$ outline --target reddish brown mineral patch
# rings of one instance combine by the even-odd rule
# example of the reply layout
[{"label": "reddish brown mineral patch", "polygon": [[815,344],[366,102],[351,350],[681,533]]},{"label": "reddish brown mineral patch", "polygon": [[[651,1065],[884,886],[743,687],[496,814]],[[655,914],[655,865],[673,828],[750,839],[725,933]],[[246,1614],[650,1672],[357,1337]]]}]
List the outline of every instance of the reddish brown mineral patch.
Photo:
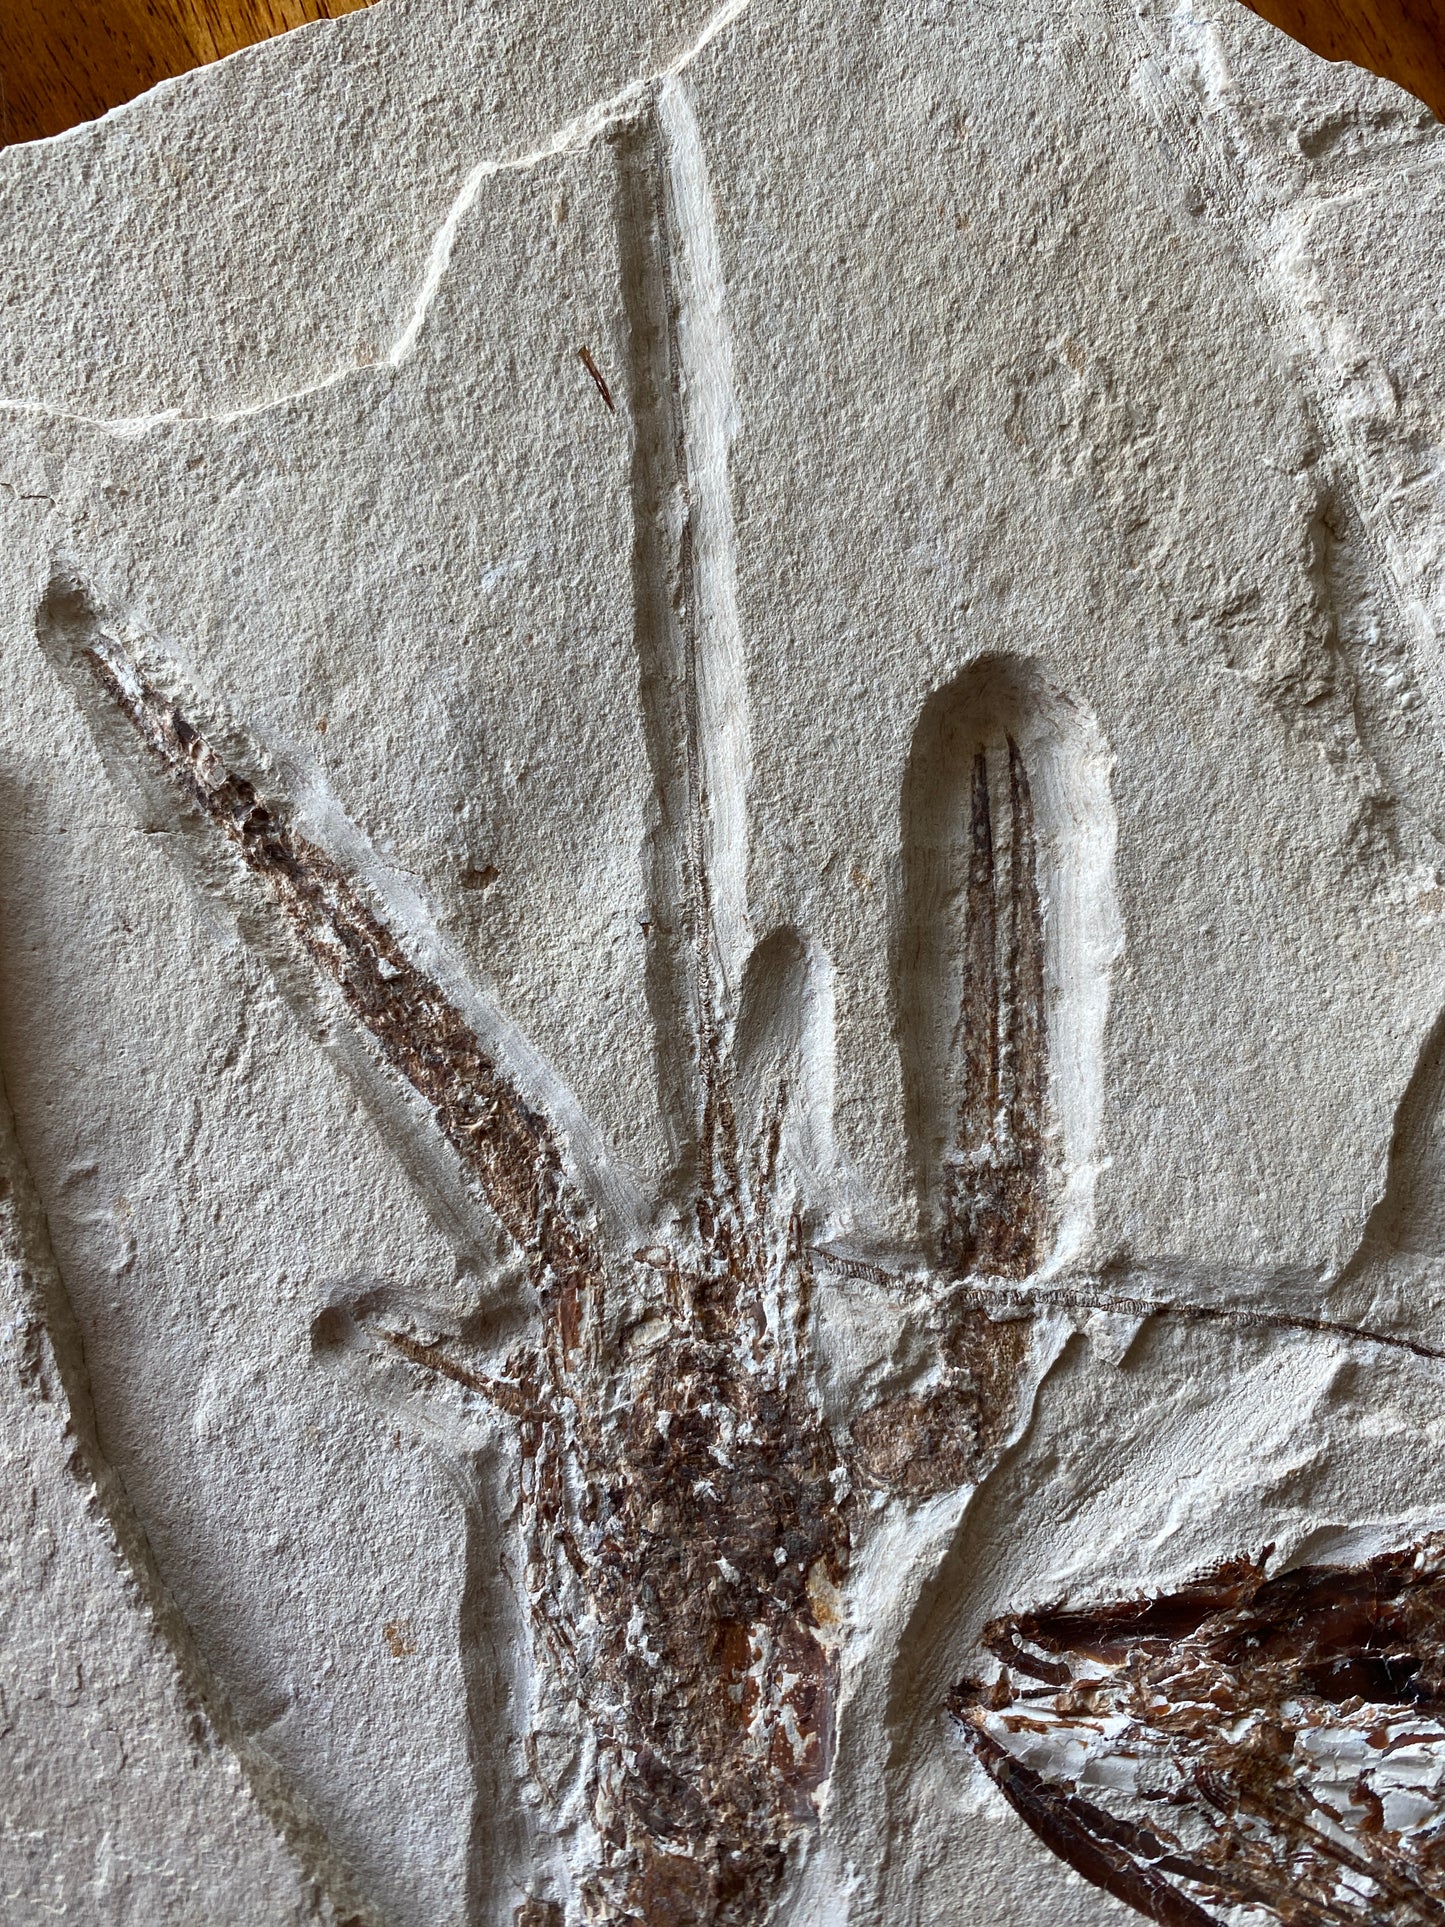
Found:
[{"label": "reddish brown mineral patch", "polygon": [[411,1621],[403,1619],[388,1621],[382,1628],[382,1635],[391,1656],[395,1659],[401,1660],[415,1655],[418,1650]]}]

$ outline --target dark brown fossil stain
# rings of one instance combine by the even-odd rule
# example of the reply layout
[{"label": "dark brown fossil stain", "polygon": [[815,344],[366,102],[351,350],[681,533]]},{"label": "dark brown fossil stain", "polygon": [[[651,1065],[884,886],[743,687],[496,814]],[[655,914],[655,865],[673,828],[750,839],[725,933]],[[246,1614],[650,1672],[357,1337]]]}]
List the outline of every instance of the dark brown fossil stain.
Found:
[{"label": "dark brown fossil stain", "polygon": [[[1048,1178],[1044,1134],[1047,1094],[1047,1034],[1044,1003],[1044,955],[1031,787],[1019,748],[1010,734],[1001,753],[978,746],[972,767],[964,937],[964,976],[959,1028],[962,1047],[962,1077],[955,1143],[947,1160],[943,1202],[942,1256],[945,1268],[956,1277],[984,1275],[1017,1280],[1035,1271],[1043,1255],[1048,1209]],[[1000,882],[994,789],[1006,797],[1006,879]]]},{"label": "dark brown fossil stain", "polygon": [[[431,1105],[437,1123],[528,1262],[542,1329],[536,1346],[517,1348],[496,1380],[471,1371],[440,1346],[394,1330],[380,1336],[420,1369],[448,1377],[496,1404],[519,1422],[527,1591],[536,1640],[590,1724],[597,1748],[590,1795],[601,1849],[584,1889],[591,1916],[600,1921],[737,1924],[762,1918],[832,1762],[838,1588],[850,1562],[848,1479],[802,1369],[812,1276],[796,1217],[773,1221],[768,1200],[768,1145],[751,1172],[740,1149],[720,1060],[708,1062],[701,1189],[687,1263],[663,1249],[616,1257],[602,1250],[549,1127],[498,1069],[440,985],[410,961],[331,858],[295,831],[114,645],[101,641],[85,653],[92,672],[187,797],[269,888],[302,945],[395,1070]],[[648,1313],[619,1333],[608,1315],[609,1285],[626,1268]]]},{"label": "dark brown fossil stain", "polygon": [[979,1303],[961,1310],[940,1342],[940,1383],[921,1393],[907,1394],[881,1403],[855,1420],[851,1428],[859,1472],[869,1483],[921,1499],[978,1481],[1009,1433],[1017,1408],[1019,1387],[1032,1343],[1032,1321],[1025,1315],[998,1317]]},{"label": "dark brown fossil stain", "polygon": [[996,1681],[962,1681],[951,1706],[978,1758],[1015,1810],[1049,1847],[1089,1880],[1167,1927],[1196,1927],[1219,1919],[1211,1907],[1241,1908],[1289,1927],[1414,1927],[1445,1922],[1445,1792],[1437,1766],[1445,1735],[1445,1540],[1437,1536],[1352,1566],[1304,1567],[1268,1578],[1265,1556],[1228,1562],[1175,1593],[1076,1609],[1051,1608],[999,1618],[984,1629],[984,1642],[1003,1665]]}]

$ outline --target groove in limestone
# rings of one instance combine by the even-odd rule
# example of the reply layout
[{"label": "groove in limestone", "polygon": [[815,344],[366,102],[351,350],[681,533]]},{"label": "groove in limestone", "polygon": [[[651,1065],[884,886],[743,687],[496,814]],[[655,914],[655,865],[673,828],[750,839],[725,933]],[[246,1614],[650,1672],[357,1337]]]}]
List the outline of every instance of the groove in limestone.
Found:
[{"label": "groove in limestone", "polygon": [[674,331],[681,469],[690,577],[685,618],[688,660],[690,756],[697,822],[699,911],[706,916],[705,946],[713,982],[707,987],[718,1012],[733,1012],[749,941],[746,894],[748,743],[746,678],[736,592],[736,548],[728,474],[729,448],[738,421],[712,197],[699,130],[685,88],[673,78],[658,91],[657,115],[662,136],[677,281]]},{"label": "groove in limestone", "polygon": [[213,412],[191,413],[179,408],[128,416],[90,416],[38,398],[0,396],[0,410],[68,422],[131,439],[172,424],[195,423],[222,426],[274,411],[323,392],[355,376],[394,370],[410,359],[424,331],[433,306],[448,273],[457,235],[485,185],[497,176],[527,172],[554,159],[582,151],[643,110],[652,92],[673,82],[746,12],[752,0],[724,0],[692,41],[665,68],[631,81],[611,96],[589,106],[526,153],[510,157],[491,157],[473,164],[434,235],[420,282],[406,320],[389,349],[375,361],[349,361],[313,381],[274,395]]},{"label": "groove in limestone", "polygon": [[734,1019],[750,940],[746,898],[748,745],[746,678],[735,588],[735,542],[728,476],[729,449],[737,417],[711,193],[699,133],[683,84],[674,78],[659,86],[649,111],[618,140],[618,215],[623,303],[628,322],[630,406],[635,428],[632,481],[634,626],[644,727],[654,786],[654,815],[649,839],[648,1000],[656,1032],[659,1091],[676,1167],[668,1188],[680,1199],[694,1186],[717,1096],[717,1074]]},{"label": "groove in limestone", "polygon": [[166,1585],[145,1530],[119,1472],[105,1453],[98,1426],[81,1329],[54,1251],[44,1205],[19,1141],[3,1077],[0,1073],[0,1264],[12,1271],[19,1286],[22,1320],[31,1327],[24,1342],[34,1358],[36,1395],[54,1399],[56,1389],[44,1389],[52,1367],[76,1451],[70,1470],[91,1488],[112,1547],[134,1580],[142,1610],[174,1666],[176,1695],[192,1721],[196,1740],[221,1744],[234,1756],[258,1808],[286,1845],[306,1886],[313,1918],[340,1927],[380,1927],[380,1921],[303,1798],[268,1753],[241,1724]]}]

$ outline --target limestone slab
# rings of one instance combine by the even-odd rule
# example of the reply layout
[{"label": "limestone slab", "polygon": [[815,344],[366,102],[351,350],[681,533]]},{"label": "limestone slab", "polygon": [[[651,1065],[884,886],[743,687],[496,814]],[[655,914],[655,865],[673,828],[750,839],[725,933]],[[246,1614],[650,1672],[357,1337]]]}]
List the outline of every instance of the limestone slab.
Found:
[{"label": "limestone slab", "polygon": [[[1433,1719],[1438,1644],[1330,1699],[1315,1567],[1395,1601],[1376,1645],[1433,1622],[1438,1550],[1441,1014],[1445,1004],[1439,126],[1393,87],[1313,60],[1232,4],[1010,12],[901,4],[564,9],[390,0],[170,82],[90,127],[0,154],[0,604],[0,1064],[11,1115],[6,1263],[3,1877],[7,1917],[427,1923],[1117,1921],[1142,1904],[1258,1927],[1316,1880],[1322,1920],[1435,1919],[1445,1899],[1429,1852],[1445,1723],[1396,1774],[1391,1718]],[[1201,1739],[1112,1700],[1148,1664],[1180,1692],[1208,1642],[1216,1697]],[[1252,1834],[1234,1745],[1283,1722],[1290,1739]],[[1354,1868],[1295,1834],[1300,1784],[1337,1803]],[[1218,1643],[1287,1622],[1292,1667],[1265,1680]]]}]

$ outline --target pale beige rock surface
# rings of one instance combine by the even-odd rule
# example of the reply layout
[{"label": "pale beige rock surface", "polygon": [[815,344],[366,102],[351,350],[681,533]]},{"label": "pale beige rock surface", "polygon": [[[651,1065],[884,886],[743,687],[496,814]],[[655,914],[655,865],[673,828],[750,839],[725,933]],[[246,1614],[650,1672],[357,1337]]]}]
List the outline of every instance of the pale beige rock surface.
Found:
[{"label": "pale beige rock surface", "polygon": [[[619,1921],[641,1905],[604,1834],[632,1797],[622,1712],[583,1692],[543,1637],[522,1422],[365,1334],[455,1342],[478,1377],[539,1342],[538,1263],[292,936],[265,889],[175,791],[84,663],[99,645],[179,706],[345,874],[534,1107],[609,1266],[619,1356],[643,1361],[665,1323],[647,1281],[716,1252],[693,1218],[709,1061],[684,1013],[710,1008],[744,1143],[781,1085],[766,1257],[769,1362],[850,1470],[849,1520],[807,1571],[838,1741],[821,1788],[800,1739],[774,1870],[739,1903],[653,1901],[653,1919],[1086,1924],[1133,1917],[1030,1836],[973,1762],[943,1704],[993,1614],[1170,1589],[1223,1558],[1358,1559],[1440,1528],[1438,1026],[1445,995],[1441,130],[1401,92],[1310,58],[1231,4],[1022,12],[935,6],[533,9],[390,1],[175,81],[90,128],[0,155],[0,899],[0,1046],[19,1204],[5,1234],[0,1885],[10,1920],[510,1922],[524,1898]],[[1040,1309],[998,1434],[937,1491],[866,1475],[865,1414],[950,1381],[938,1347],[958,1309],[938,1233],[955,1111],[970,732],[1019,741],[1036,811],[1048,1067],[1048,1229],[1025,1269]],[[608,1652],[601,1530],[577,1552],[575,1634]],[[737,1553],[707,1491],[693,1497],[725,1579]],[[586,1406],[564,1362],[547,1423]],[[753,1640],[759,1694],[792,1676]]]}]

